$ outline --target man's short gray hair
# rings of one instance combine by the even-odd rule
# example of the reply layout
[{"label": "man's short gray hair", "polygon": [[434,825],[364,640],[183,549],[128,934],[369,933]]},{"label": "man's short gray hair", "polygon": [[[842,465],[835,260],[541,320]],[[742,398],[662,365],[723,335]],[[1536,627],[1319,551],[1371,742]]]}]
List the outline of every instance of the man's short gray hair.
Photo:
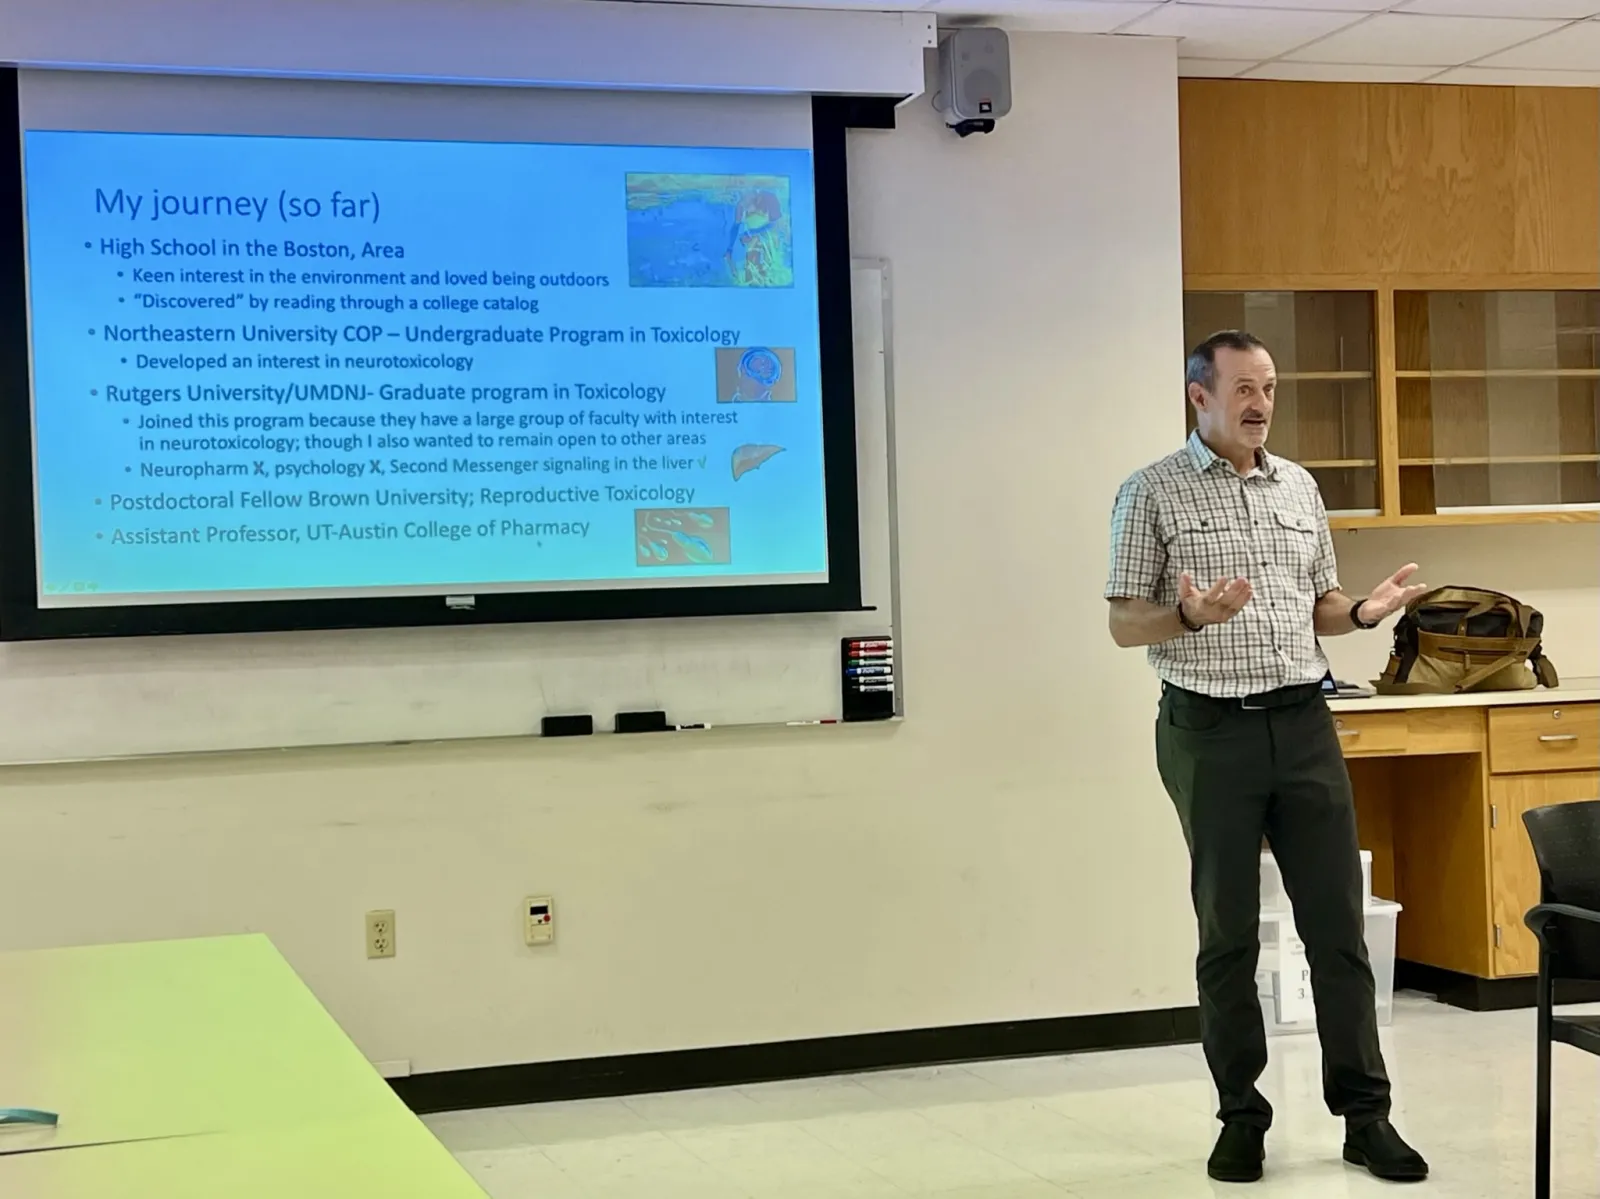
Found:
[{"label": "man's short gray hair", "polygon": [[1188,384],[1199,384],[1207,393],[1213,393],[1216,385],[1216,354],[1219,349],[1246,351],[1266,348],[1264,343],[1253,334],[1240,330],[1225,330],[1214,333],[1192,349],[1188,354],[1186,368],[1186,394]]}]

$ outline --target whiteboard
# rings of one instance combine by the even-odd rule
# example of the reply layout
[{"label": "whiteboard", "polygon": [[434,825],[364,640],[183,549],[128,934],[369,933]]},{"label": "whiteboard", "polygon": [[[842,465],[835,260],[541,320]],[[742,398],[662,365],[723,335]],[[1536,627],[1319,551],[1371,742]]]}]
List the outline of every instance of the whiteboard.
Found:
[{"label": "whiteboard", "polygon": [[857,261],[853,280],[863,602],[872,612],[425,629],[396,629],[16,643],[0,645],[0,764],[247,749],[530,735],[545,715],[592,713],[598,730],[609,730],[618,711],[665,709],[672,723],[764,724],[833,718],[840,712],[839,638],[892,632],[898,604],[892,460],[892,379],[888,346],[890,278],[886,263]]}]

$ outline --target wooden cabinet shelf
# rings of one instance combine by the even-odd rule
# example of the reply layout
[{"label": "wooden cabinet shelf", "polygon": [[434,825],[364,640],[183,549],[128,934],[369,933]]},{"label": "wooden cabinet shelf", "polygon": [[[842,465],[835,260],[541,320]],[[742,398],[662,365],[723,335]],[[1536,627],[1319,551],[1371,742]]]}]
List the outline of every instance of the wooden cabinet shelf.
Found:
[{"label": "wooden cabinet shelf", "polygon": [[1191,290],[1185,294],[1185,330],[1190,346],[1221,328],[1245,329],[1263,339],[1279,367],[1278,401],[1269,449],[1304,465],[1318,481],[1333,527],[1355,528],[1532,523],[1581,523],[1600,520],[1600,290],[1397,290],[1376,279],[1365,291]]},{"label": "wooden cabinet shelf", "polygon": [[1380,528],[1419,528],[1463,526],[1600,523],[1600,508],[1572,508],[1561,509],[1448,511],[1442,513],[1387,515],[1330,514],[1330,528],[1350,530]]},{"label": "wooden cabinet shelf", "polygon": [[1562,368],[1534,369],[1436,370],[1395,370],[1396,379],[1542,379],[1567,378],[1600,379],[1600,369],[1582,368]]},{"label": "wooden cabinet shelf", "polygon": [[1600,453],[1594,454],[1569,454],[1487,457],[1428,458],[1400,459],[1400,465],[1404,467],[1418,466],[1487,465],[1497,464],[1516,465],[1546,464],[1576,462],[1600,462]]},{"label": "wooden cabinet shelf", "polygon": [[1371,380],[1374,376],[1372,371],[1309,371],[1299,372],[1290,371],[1278,373],[1278,382],[1317,382]]}]

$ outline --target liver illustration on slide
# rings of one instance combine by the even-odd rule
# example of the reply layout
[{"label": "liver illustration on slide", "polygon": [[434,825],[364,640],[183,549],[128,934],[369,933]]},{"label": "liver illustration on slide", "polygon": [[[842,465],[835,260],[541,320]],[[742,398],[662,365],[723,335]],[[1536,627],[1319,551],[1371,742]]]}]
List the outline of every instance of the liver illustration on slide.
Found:
[{"label": "liver illustration on slide", "polygon": [[744,474],[756,469],[776,454],[781,453],[785,447],[769,444],[744,444],[733,450],[731,465],[731,470],[734,481],[738,481]]}]

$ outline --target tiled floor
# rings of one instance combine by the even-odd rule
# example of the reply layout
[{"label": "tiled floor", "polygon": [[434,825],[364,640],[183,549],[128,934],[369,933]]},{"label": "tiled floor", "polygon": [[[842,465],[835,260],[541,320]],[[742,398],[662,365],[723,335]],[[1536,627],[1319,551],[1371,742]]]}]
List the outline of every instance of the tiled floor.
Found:
[{"label": "tiled floor", "polygon": [[[901,1199],[910,1194],[955,1199],[1168,1199],[1240,1194],[1311,1199],[1379,1194],[1386,1186],[1340,1163],[1341,1126],[1322,1108],[1315,1038],[1276,1038],[1265,1089],[1279,1110],[1264,1183],[1250,1190],[1209,1183],[1202,1168],[1214,1134],[1210,1085],[1197,1047],[1158,1049],[919,1070],[637,1098],[444,1114],[426,1121],[495,1199]],[[1385,1044],[1396,1085],[1396,1123],[1432,1160],[1435,1178],[1421,1192],[1444,1199],[1508,1199],[1531,1195],[1532,1013],[1468,1014],[1402,996]],[[1562,1199],[1600,1197],[1600,1060],[1557,1046],[1556,1194]]]}]

